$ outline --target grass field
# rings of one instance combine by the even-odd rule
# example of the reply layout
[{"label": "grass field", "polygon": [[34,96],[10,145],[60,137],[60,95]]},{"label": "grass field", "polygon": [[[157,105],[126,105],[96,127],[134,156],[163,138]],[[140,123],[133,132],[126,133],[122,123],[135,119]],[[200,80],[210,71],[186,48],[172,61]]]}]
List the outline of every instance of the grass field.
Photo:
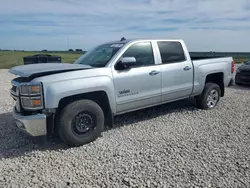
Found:
[{"label": "grass field", "polygon": [[[8,69],[14,66],[21,65],[23,65],[23,57],[26,56],[34,55],[39,53],[40,54],[44,53],[47,54],[53,55],[57,55],[62,57],[62,62],[67,63],[73,63],[77,58],[81,56],[84,52],[80,53],[60,52],[52,52],[54,53],[46,52],[31,52],[13,51],[0,51],[0,69]],[[241,63],[247,59],[245,58],[234,58],[235,63]]]},{"label": "grass field", "polygon": [[[14,66],[21,65],[23,65],[23,58],[24,56],[28,56],[38,54],[38,52],[31,52],[13,51],[0,51],[0,69],[8,69]],[[81,56],[83,54],[77,53],[71,53],[67,52],[63,53],[57,53],[39,52],[39,54],[47,54],[61,56],[62,58],[62,62],[69,63],[70,63],[74,62],[77,58]]]},{"label": "grass field", "polygon": [[247,58],[242,58],[236,57],[238,58],[234,58],[235,63],[238,64],[239,64],[245,61],[249,60],[249,58],[245,57]]}]

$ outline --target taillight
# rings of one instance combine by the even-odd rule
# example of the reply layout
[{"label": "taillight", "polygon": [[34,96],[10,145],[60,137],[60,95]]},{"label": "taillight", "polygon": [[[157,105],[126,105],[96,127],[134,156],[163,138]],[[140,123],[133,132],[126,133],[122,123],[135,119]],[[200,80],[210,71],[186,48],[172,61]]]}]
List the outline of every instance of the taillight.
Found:
[{"label": "taillight", "polygon": [[234,67],[235,69],[234,62],[234,61],[232,61],[231,73],[234,73]]}]

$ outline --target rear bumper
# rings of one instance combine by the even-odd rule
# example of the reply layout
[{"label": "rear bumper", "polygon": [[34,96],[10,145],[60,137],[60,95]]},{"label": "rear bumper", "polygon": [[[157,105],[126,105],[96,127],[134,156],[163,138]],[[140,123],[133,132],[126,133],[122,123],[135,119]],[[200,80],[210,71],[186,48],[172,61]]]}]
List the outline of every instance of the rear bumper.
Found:
[{"label": "rear bumper", "polygon": [[47,115],[41,114],[27,116],[23,116],[19,113],[16,110],[14,106],[13,112],[13,116],[16,124],[18,128],[28,133],[29,135],[34,136],[43,136],[47,134],[46,116]]}]

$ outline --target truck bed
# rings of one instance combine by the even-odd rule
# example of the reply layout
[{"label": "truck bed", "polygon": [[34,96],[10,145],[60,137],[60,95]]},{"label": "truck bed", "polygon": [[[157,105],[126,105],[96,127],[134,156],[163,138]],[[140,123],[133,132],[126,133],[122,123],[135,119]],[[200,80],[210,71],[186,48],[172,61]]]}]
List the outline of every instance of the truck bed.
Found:
[{"label": "truck bed", "polygon": [[232,69],[231,68],[231,64],[233,60],[233,58],[231,57],[195,57],[193,58],[191,57],[192,62],[197,66],[204,65],[209,65],[214,64],[218,66],[220,64],[227,64],[228,68]]},{"label": "truck bed", "polygon": [[[233,74],[232,72],[234,68],[233,58],[231,57],[200,57],[200,58],[196,56],[195,58],[190,57],[193,63],[195,73],[194,76],[194,86],[196,89],[194,90],[199,90],[203,87],[200,88],[195,85],[199,85],[198,82],[198,81],[202,79],[206,73],[210,73],[210,74],[214,72],[219,73],[223,73],[224,75],[224,82],[225,86],[228,86],[232,80]],[[195,82],[196,80],[197,82],[197,83]]]},{"label": "truck bed", "polygon": [[205,57],[203,56],[194,56],[190,55],[192,61],[193,60],[200,60],[211,59],[224,58],[229,58],[225,56],[216,56],[218,57],[210,56]]}]

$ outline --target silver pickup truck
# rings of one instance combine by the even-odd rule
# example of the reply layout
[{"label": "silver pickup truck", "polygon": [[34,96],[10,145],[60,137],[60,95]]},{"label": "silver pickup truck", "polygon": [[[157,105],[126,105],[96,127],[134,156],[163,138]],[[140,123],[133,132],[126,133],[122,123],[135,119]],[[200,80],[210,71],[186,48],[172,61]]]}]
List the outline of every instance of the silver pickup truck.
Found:
[{"label": "silver pickup truck", "polygon": [[99,136],[103,130],[105,125],[113,125],[113,117],[120,114],[175,101],[192,97],[196,99],[197,107],[201,109],[213,109],[217,104],[220,98],[224,96],[225,88],[232,83],[234,68],[234,63],[232,57],[220,58],[210,58],[204,59],[196,57],[191,58],[185,43],[181,40],[159,40],[146,39],[142,40],[124,40],[106,43],[100,45],[83,55],[72,64],[62,63],[37,64],[12,67],[9,72],[19,76],[12,80],[12,87],[10,91],[11,95],[16,102],[13,112],[13,116],[18,127],[33,136],[40,136],[45,135],[51,138],[56,135],[60,136],[64,142],[70,146],[79,146],[93,141]]}]

